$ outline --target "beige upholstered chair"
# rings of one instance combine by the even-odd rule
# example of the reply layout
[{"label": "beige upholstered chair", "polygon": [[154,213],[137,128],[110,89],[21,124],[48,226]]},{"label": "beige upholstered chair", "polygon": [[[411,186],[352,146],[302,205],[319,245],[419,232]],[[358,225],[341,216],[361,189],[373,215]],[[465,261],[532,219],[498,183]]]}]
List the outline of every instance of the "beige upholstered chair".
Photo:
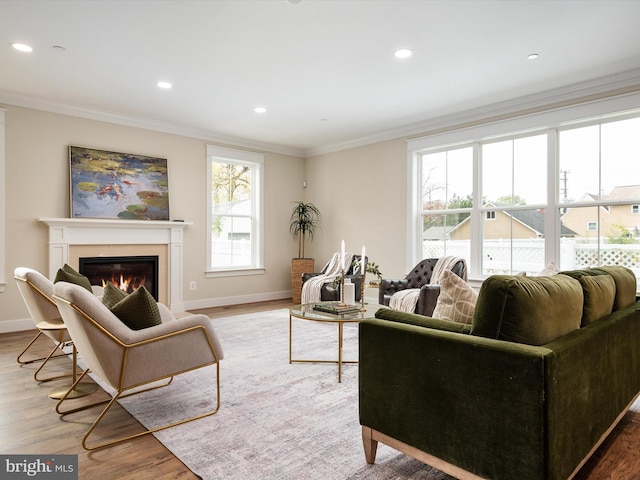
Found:
[{"label": "beige upholstered chair", "polygon": [[[65,375],[43,378],[39,376],[42,370],[50,359],[61,356],[65,356],[62,349],[70,344],[70,339],[57,307],[52,297],[53,293],[53,283],[38,271],[24,267],[19,267],[14,270],[14,275],[19,290],[38,331],[33,339],[17,357],[17,362],[23,365],[38,362],[43,362],[34,374],[34,379],[39,382],[45,382],[69,376]],[[50,338],[55,345],[47,357],[23,359],[24,355],[38,339],[43,335]]]},{"label": "beige upholstered chair", "polygon": [[[110,400],[67,410],[61,409],[67,400],[64,396],[58,403],[56,410],[59,414],[66,415],[101,404],[108,403],[83,437],[82,445],[87,451],[111,445],[140,436],[215,414],[220,406],[219,362],[223,357],[222,348],[208,316],[198,314],[176,319],[166,306],[158,304],[162,320],[161,324],[137,330],[130,329],[97,298],[83,288],[66,282],[59,282],[54,285],[54,297],[72,340],[77,347],[82,360],[87,368],[77,381],[82,379],[89,371],[98,376],[116,392]],[[168,385],[175,375],[216,364],[216,398],[210,411],[144,432],[89,446],[87,440],[115,402],[122,397]],[[158,385],[158,380],[170,379],[165,383]],[[135,387],[148,386],[142,390]]]},{"label": "beige upholstered chair", "polygon": [[[71,373],[43,378],[40,373],[50,359],[65,356],[63,349],[73,345],[57,307],[52,297],[54,285],[49,279],[34,269],[23,267],[17,267],[14,271],[14,276],[19,290],[38,331],[33,339],[17,357],[17,362],[23,365],[43,361],[34,374],[34,379],[39,382],[46,382],[67,377],[76,378],[77,374],[76,349],[72,349],[73,360]],[[42,335],[49,337],[55,345],[47,357],[26,360],[22,358],[29,349]],[[74,398],[86,395],[96,390],[95,385],[83,383],[78,385],[68,395]],[[53,389],[49,394],[50,398],[59,399],[67,393],[73,381],[68,385]],[[102,291],[102,287],[94,287],[94,294]]]}]

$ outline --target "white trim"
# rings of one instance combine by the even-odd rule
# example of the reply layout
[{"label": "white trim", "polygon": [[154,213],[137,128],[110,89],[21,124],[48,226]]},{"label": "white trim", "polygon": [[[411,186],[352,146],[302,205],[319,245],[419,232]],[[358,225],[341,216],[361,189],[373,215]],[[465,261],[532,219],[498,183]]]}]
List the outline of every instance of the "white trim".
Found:
[{"label": "white trim", "polygon": [[[206,145],[206,209],[206,237],[205,274],[207,278],[264,274],[264,172],[265,154],[212,145]],[[252,211],[252,230],[256,235],[251,241],[253,266],[246,268],[229,268],[211,269],[212,260],[211,255],[212,250],[211,237],[212,202],[211,179],[212,172],[211,166],[213,159],[235,164],[245,163],[251,167],[252,177],[251,185],[252,207],[257,207],[257,211]]]},{"label": "white trim", "polygon": [[515,117],[494,122],[477,125],[472,127],[456,129],[428,136],[407,140],[407,150],[412,151],[425,150],[431,148],[449,147],[460,144],[470,144],[477,141],[485,141],[493,137],[512,136],[516,134],[543,132],[551,128],[557,128],[574,123],[578,120],[596,120],[600,117],[610,116],[612,112],[621,113],[640,109],[640,93],[637,92],[610,98],[589,102],[583,104]]},{"label": "white trim", "polygon": [[5,206],[6,196],[5,192],[6,184],[6,168],[5,145],[5,115],[6,109],[0,109],[0,293],[5,291],[7,282],[5,276],[6,242],[6,237],[5,233],[6,229],[6,204]]},{"label": "white trim", "polygon": [[127,116],[104,111],[94,110],[61,104],[34,97],[22,95],[0,89],[0,103],[76,117],[166,133],[222,144],[235,145],[241,148],[246,148],[299,157],[304,156],[304,150],[284,145],[279,145],[221,134],[210,131],[176,125],[157,121],[150,119]]},{"label": "white trim", "polygon": [[420,212],[417,207],[421,203],[419,197],[421,193],[420,185],[421,173],[421,167],[417,153],[411,152],[407,152],[407,216],[406,220],[407,228],[407,246],[405,262],[405,271],[410,271],[416,263],[415,258],[422,258],[422,229]]},{"label": "white trim", "polygon": [[558,262],[560,258],[560,239],[561,228],[560,221],[562,217],[559,210],[559,156],[558,131],[555,129],[550,129],[547,133],[547,203],[552,211],[545,215],[545,266],[553,262]]},{"label": "white trim", "polygon": [[513,118],[518,116],[518,112],[529,111],[541,111],[559,108],[572,104],[583,104],[589,100],[623,94],[627,90],[640,90],[640,68],[581,82],[564,87],[510,100],[452,114],[437,115],[428,120],[344,142],[308,149],[303,152],[306,157],[321,155],[398,138],[421,135],[414,140],[424,139],[424,132],[439,132],[457,130],[460,125],[471,124],[486,124],[488,118],[497,118],[509,116]]},{"label": "white trim", "polygon": [[33,330],[35,336],[36,330],[34,322],[30,317],[25,319],[8,320],[0,322],[0,334],[17,332]]},{"label": "white trim", "polygon": [[231,296],[189,301],[185,302],[186,309],[189,311],[217,307],[231,305],[235,305],[268,301],[286,299],[291,299],[292,295],[291,289],[286,291],[282,291],[270,292],[246,295]]},{"label": "white trim", "polygon": [[7,104],[66,115],[156,131],[246,148],[305,158],[326,154],[389,140],[418,135],[424,135],[424,132],[450,130],[461,124],[482,123],[484,119],[512,115],[517,112],[549,109],[551,105],[583,103],[589,98],[606,95],[611,92],[636,89],[640,88],[640,68],[573,84],[568,86],[457,113],[436,115],[427,120],[367,135],[344,142],[335,143],[306,149],[255,141],[249,139],[223,135],[218,133],[175,125],[142,118],[130,117],[113,113],[65,105],[30,96],[26,96],[0,89],[0,102]]}]

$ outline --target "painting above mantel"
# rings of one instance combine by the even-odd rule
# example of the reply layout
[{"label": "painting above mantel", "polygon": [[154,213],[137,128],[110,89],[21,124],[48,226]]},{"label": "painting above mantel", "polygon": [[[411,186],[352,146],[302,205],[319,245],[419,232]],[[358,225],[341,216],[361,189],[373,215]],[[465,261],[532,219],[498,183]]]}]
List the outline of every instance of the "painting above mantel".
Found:
[{"label": "painting above mantel", "polygon": [[126,153],[122,153],[76,146],[69,146],[71,186],[71,217],[150,220],[169,220],[169,204],[167,159]]}]

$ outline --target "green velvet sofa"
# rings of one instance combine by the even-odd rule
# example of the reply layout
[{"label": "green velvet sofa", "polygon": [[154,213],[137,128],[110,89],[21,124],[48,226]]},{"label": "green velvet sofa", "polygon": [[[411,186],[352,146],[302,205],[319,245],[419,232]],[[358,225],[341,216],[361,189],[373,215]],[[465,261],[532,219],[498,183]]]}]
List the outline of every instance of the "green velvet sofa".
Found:
[{"label": "green velvet sofa", "polygon": [[636,295],[636,280],[632,271],[623,267],[604,267],[571,271],[548,277],[492,276],[485,280],[480,290],[471,326],[383,308],[376,313],[376,318],[362,321],[359,326],[359,407],[366,461],[374,463],[379,441],[459,478],[512,479],[516,480],[561,479],[572,478],[627,411],[640,391],[640,303]]}]

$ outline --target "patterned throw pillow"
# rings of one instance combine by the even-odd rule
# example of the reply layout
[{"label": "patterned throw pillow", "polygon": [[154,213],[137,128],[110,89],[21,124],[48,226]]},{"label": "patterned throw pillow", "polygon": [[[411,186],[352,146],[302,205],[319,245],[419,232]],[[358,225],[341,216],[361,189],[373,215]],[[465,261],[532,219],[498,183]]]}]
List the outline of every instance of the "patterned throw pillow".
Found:
[{"label": "patterned throw pillow", "polygon": [[91,283],[87,277],[79,273],[67,264],[65,265],[57,271],[54,281],[56,283],[61,281],[75,284],[83,287],[92,293]]},{"label": "patterned throw pillow", "polygon": [[123,323],[133,330],[139,330],[161,324],[161,318],[159,309],[156,301],[144,286],[140,286],[112,307],[110,309]]},{"label": "patterned throw pillow", "polygon": [[440,285],[440,293],[432,317],[471,325],[473,317],[476,302],[479,294],[465,281],[455,274],[448,270],[443,272],[443,274]]},{"label": "patterned throw pillow", "polygon": [[111,282],[106,282],[103,293],[102,299],[102,303],[110,309],[119,302],[129,295],[121,289],[117,287]]}]

